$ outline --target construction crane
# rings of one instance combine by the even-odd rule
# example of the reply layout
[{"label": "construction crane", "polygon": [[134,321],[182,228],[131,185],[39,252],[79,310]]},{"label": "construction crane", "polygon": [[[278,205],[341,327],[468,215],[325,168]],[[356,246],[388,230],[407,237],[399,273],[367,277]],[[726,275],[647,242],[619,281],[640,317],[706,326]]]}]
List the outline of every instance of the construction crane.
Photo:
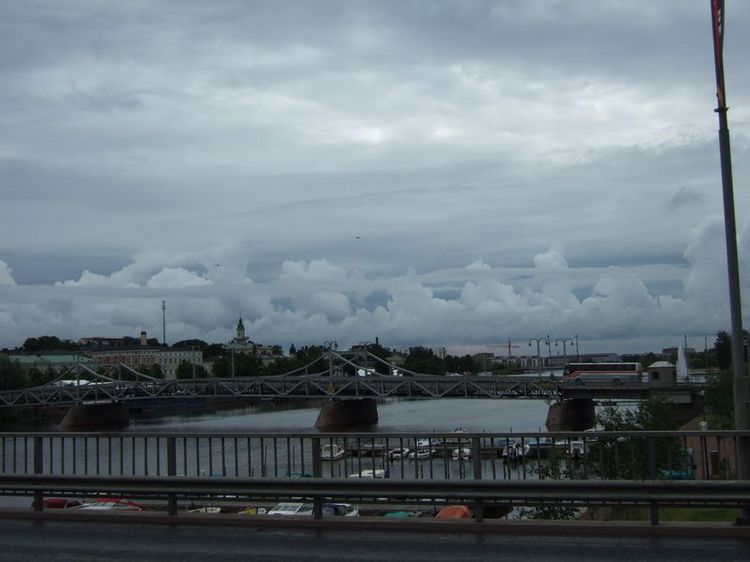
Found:
[{"label": "construction crane", "polygon": [[513,344],[509,337],[507,343],[499,344],[491,344],[486,347],[493,348],[507,348],[507,357],[510,361],[512,354],[512,349],[521,347],[520,346]]}]

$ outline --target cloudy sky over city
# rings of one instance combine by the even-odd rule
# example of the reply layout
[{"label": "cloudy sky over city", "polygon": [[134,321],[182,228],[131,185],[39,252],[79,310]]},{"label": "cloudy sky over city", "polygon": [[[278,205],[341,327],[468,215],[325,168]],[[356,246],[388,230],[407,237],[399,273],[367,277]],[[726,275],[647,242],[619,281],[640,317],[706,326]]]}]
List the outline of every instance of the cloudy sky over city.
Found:
[{"label": "cloudy sky over city", "polygon": [[[517,353],[530,353],[529,338],[550,335],[552,340],[577,337],[587,351],[648,351],[683,343],[700,348],[729,322],[709,0],[365,1],[32,1],[0,2],[0,347],[15,347],[31,336],[136,336],[142,330],[162,339],[162,299],[167,302],[167,342],[196,337],[214,343],[230,339],[240,313],[250,338],[260,343],[298,346],[336,339],[341,346],[377,338],[386,346],[435,345],[461,352],[514,341]],[[750,312],[750,190],[750,67],[750,2],[727,0],[725,60],[745,310]]]}]

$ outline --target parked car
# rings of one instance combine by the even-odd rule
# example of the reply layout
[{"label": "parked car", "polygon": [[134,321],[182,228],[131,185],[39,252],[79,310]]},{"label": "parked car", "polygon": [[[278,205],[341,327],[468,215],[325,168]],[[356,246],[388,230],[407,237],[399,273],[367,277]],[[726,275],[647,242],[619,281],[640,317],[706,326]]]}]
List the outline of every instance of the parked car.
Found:
[{"label": "parked car", "polygon": [[471,512],[468,507],[461,505],[450,505],[452,506],[447,506],[441,509],[436,516],[436,519],[462,519],[471,517]]},{"label": "parked car", "polygon": [[106,510],[129,511],[143,511],[144,507],[139,503],[123,498],[101,498],[94,501],[84,503],[77,507],[77,509],[84,510]]},{"label": "parked car", "polygon": [[313,511],[313,504],[309,503],[283,502],[272,507],[266,514],[270,516],[303,516],[312,515]]},{"label": "parked car", "polygon": [[[267,515],[274,516],[312,516],[313,512],[313,504],[309,503],[283,502],[276,505],[267,512]],[[359,516],[359,511],[358,506],[342,503],[337,503],[329,502],[322,505],[322,512],[323,516],[339,516],[352,517]]]},{"label": "parked car", "polygon": [[54,497],[50,498],[43,498],[43,505],[44,509],[61,509],[72,508],[80,506],[83,502],[77,499],[68,498],[60,497]]}]

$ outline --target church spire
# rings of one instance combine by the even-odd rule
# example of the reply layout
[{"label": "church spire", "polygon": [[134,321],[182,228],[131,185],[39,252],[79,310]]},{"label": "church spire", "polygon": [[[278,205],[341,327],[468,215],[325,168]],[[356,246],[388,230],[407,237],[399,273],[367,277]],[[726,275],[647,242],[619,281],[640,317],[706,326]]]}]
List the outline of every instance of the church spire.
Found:
[{"label": "church spire", "polygon": [[242,321],[241,314],[240,314],[236,330],[237,334],[235,340],[236,342],[241,343],[246,343],[245,330],[244,325]]}]

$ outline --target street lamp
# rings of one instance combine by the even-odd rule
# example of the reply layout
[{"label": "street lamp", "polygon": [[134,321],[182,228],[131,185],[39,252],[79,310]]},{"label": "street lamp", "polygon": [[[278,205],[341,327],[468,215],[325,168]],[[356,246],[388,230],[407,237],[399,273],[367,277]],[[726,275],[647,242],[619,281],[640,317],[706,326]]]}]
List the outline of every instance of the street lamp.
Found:
[{"label": "street lamp", "polygon": [[567,365],[567,352],[566,347],[567,343],[573,344],[575,343],[573,339],[569,338],[560,338],[555,341],[556,348],[560,342],[561,344],[562,342],[563,350],[564,360]]},{"label": "street lamp", "polygon": [[369,375],[368,346],[372,344],[372,342],[368,341],[360,341],[358,345],[364,348],[364,353],[365,375]]},{"label": "street lamp", "polygon": [[530,338],[528,346],[530,346],[534,343],[536,343],[537,357],[537,369],[540,375],[541,373],[541,361],[540,346],[543,342],[549,345],[549,336],[545,337]]},{"label": "street lamp", "polygon": [[333,387],[333,377],[332,354],[332,350],[336,350],[338,346],[336,340],[331,340],[327,341],[324,341],[322,345],[326,352],[328,360],[329,379],[331,388]]}]

